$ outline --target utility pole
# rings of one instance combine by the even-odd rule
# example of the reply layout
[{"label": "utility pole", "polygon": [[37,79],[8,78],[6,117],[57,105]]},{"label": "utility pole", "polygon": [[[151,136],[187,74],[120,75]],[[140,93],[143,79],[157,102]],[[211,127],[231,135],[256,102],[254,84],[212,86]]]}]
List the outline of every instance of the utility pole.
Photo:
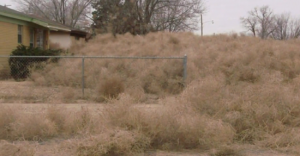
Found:
[{"label": "utility pole", "polygon": [[202,12],[200,18],[201,16],[201,36],[203,36],[204,23],[211,22],[213,25],[214,23],[213,19],[212,21],[207,21],[203,22],[203,15]]},{"label": "utility pole", "polygon": [[201,36],[203,36],[203,14],[201,12]]}]

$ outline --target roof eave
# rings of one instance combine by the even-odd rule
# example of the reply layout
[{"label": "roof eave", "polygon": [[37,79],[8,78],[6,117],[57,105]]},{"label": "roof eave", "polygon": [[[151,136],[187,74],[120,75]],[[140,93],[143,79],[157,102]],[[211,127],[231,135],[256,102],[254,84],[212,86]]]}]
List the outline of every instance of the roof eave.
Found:
[{"label": "roof eave", "polygon": [[11,18],[27,22],[30,22],[49,29],[51,30],[55,30],[58,31],[58,30],[62,31],[71,32],[71,29],[59,27],[50,25],[46,22],[44,22],[40,20],[33,18],[26,17],[12,14],[4,12],[0,12],[0,15]]},{"label": "roof eave", "polygon": [[48,23],[42,21],[32,18],[31,22],[38,25],[45,27],[48,27]]},{"label": "roof eave", "polygon": [[48,29],[57,31],[59,30],[62,31],[71,32],[71,29],[64,28],[53,26],[47,26],[47,28],[50,28]]},{"label": "roof eave", "polygon": [[19,20],[28,22],[32,22],[32,23],[45,27],[49,26],[48,25],[48,23],[32,18],[24,17],[25,16],[20,16],[12,14],[11,14],[4,12],[0,12],[0,15],[11,18]]}]

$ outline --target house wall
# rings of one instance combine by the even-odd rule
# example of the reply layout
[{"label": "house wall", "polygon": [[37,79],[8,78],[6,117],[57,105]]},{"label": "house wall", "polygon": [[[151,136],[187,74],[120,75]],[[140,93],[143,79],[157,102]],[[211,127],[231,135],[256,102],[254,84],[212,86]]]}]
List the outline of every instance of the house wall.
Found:
[{"label": "house wall", "polygon": [[22,37],[23,43],[22,44],[26,46],[30,46],[30,30],[33,29],[29,26],[23,26],[23,39]]},{"label": "house wall", "polygon": [[53,44],[58,44],[60,48],[64,49],[66,50],[70,48],[72,44],[72,37],[71,37],[69,32],[59,32],[51,31],[49,37],[50,43]]},{"label": "house wall", "polygon": [[[14,48],[18,45],[17,40],[18,42],[17,32],[17,28],[18,28],[16,24],[7,23],[3,22],[0,21],[0,55],[9,55]],[[5,70],[8,66],[8,59],[6,58],[0,58],[0,72],[5,72],[1,70]]]},{"label": "house wall", "polygon": [[[18,45],[18,25],[19,24],[0,21],[0,55],[10,55],[13,49],[14,50]],[[23,36],[22,40],[24,45],[29,46],[30,42],[30,27],[26,25],[23,25]],[[0,71],[8,69],[8,59],[6,58],[0,58]]]}]

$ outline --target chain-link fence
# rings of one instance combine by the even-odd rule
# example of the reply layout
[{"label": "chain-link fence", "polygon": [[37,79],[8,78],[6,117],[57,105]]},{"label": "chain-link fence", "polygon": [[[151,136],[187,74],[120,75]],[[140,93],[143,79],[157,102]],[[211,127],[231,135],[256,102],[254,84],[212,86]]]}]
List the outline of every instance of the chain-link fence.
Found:
[{"label": "chain-link fence", "polygon": [[[42,102],[51,97],[52,100],[59,99],[71,99],[75,97],[97,99],[98,91],[109,90],[113,90],[120,81],[126,81],[126,87],[133,88],[135,84],[141,85],[144,91],[155,94],[160,90],[156,88],[168,88],[168,92],[176,92],[176,86],[185,86],[185,82],[187,77],[187,55],[180,57],[157,57],[147,56],[143,57],[133,56],[0,56],[1,62],[1,75],[8,75],[16,81],[13,85],[11,80],[7,81],[1,80],[0,87],[2,87],[0,93],[0,98],[3,99],[27,98],[31,102]],[[22,96],[17,94],[31,95],[29,96]],[[102,84],[103,89],[98,87]],[[59,94],[63,97],[58,97]],[[61,94],[56,93],[61,92]]]}]

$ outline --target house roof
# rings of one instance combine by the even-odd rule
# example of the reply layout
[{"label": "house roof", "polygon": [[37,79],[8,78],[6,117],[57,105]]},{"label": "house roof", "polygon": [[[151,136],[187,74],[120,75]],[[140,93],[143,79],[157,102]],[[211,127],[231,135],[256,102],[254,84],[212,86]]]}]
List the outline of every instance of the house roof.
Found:
[{"label": "house roof", "polygon": [[43,27],[45,27],[51,30],[62,31],[72,32],[70,31],[72,30],[71,28],[67,26],[54,21],[38,17],[31,15],[26,14],[0,5],[0,15],[7,17],[24,21],[32,23],[39,25]]}]

